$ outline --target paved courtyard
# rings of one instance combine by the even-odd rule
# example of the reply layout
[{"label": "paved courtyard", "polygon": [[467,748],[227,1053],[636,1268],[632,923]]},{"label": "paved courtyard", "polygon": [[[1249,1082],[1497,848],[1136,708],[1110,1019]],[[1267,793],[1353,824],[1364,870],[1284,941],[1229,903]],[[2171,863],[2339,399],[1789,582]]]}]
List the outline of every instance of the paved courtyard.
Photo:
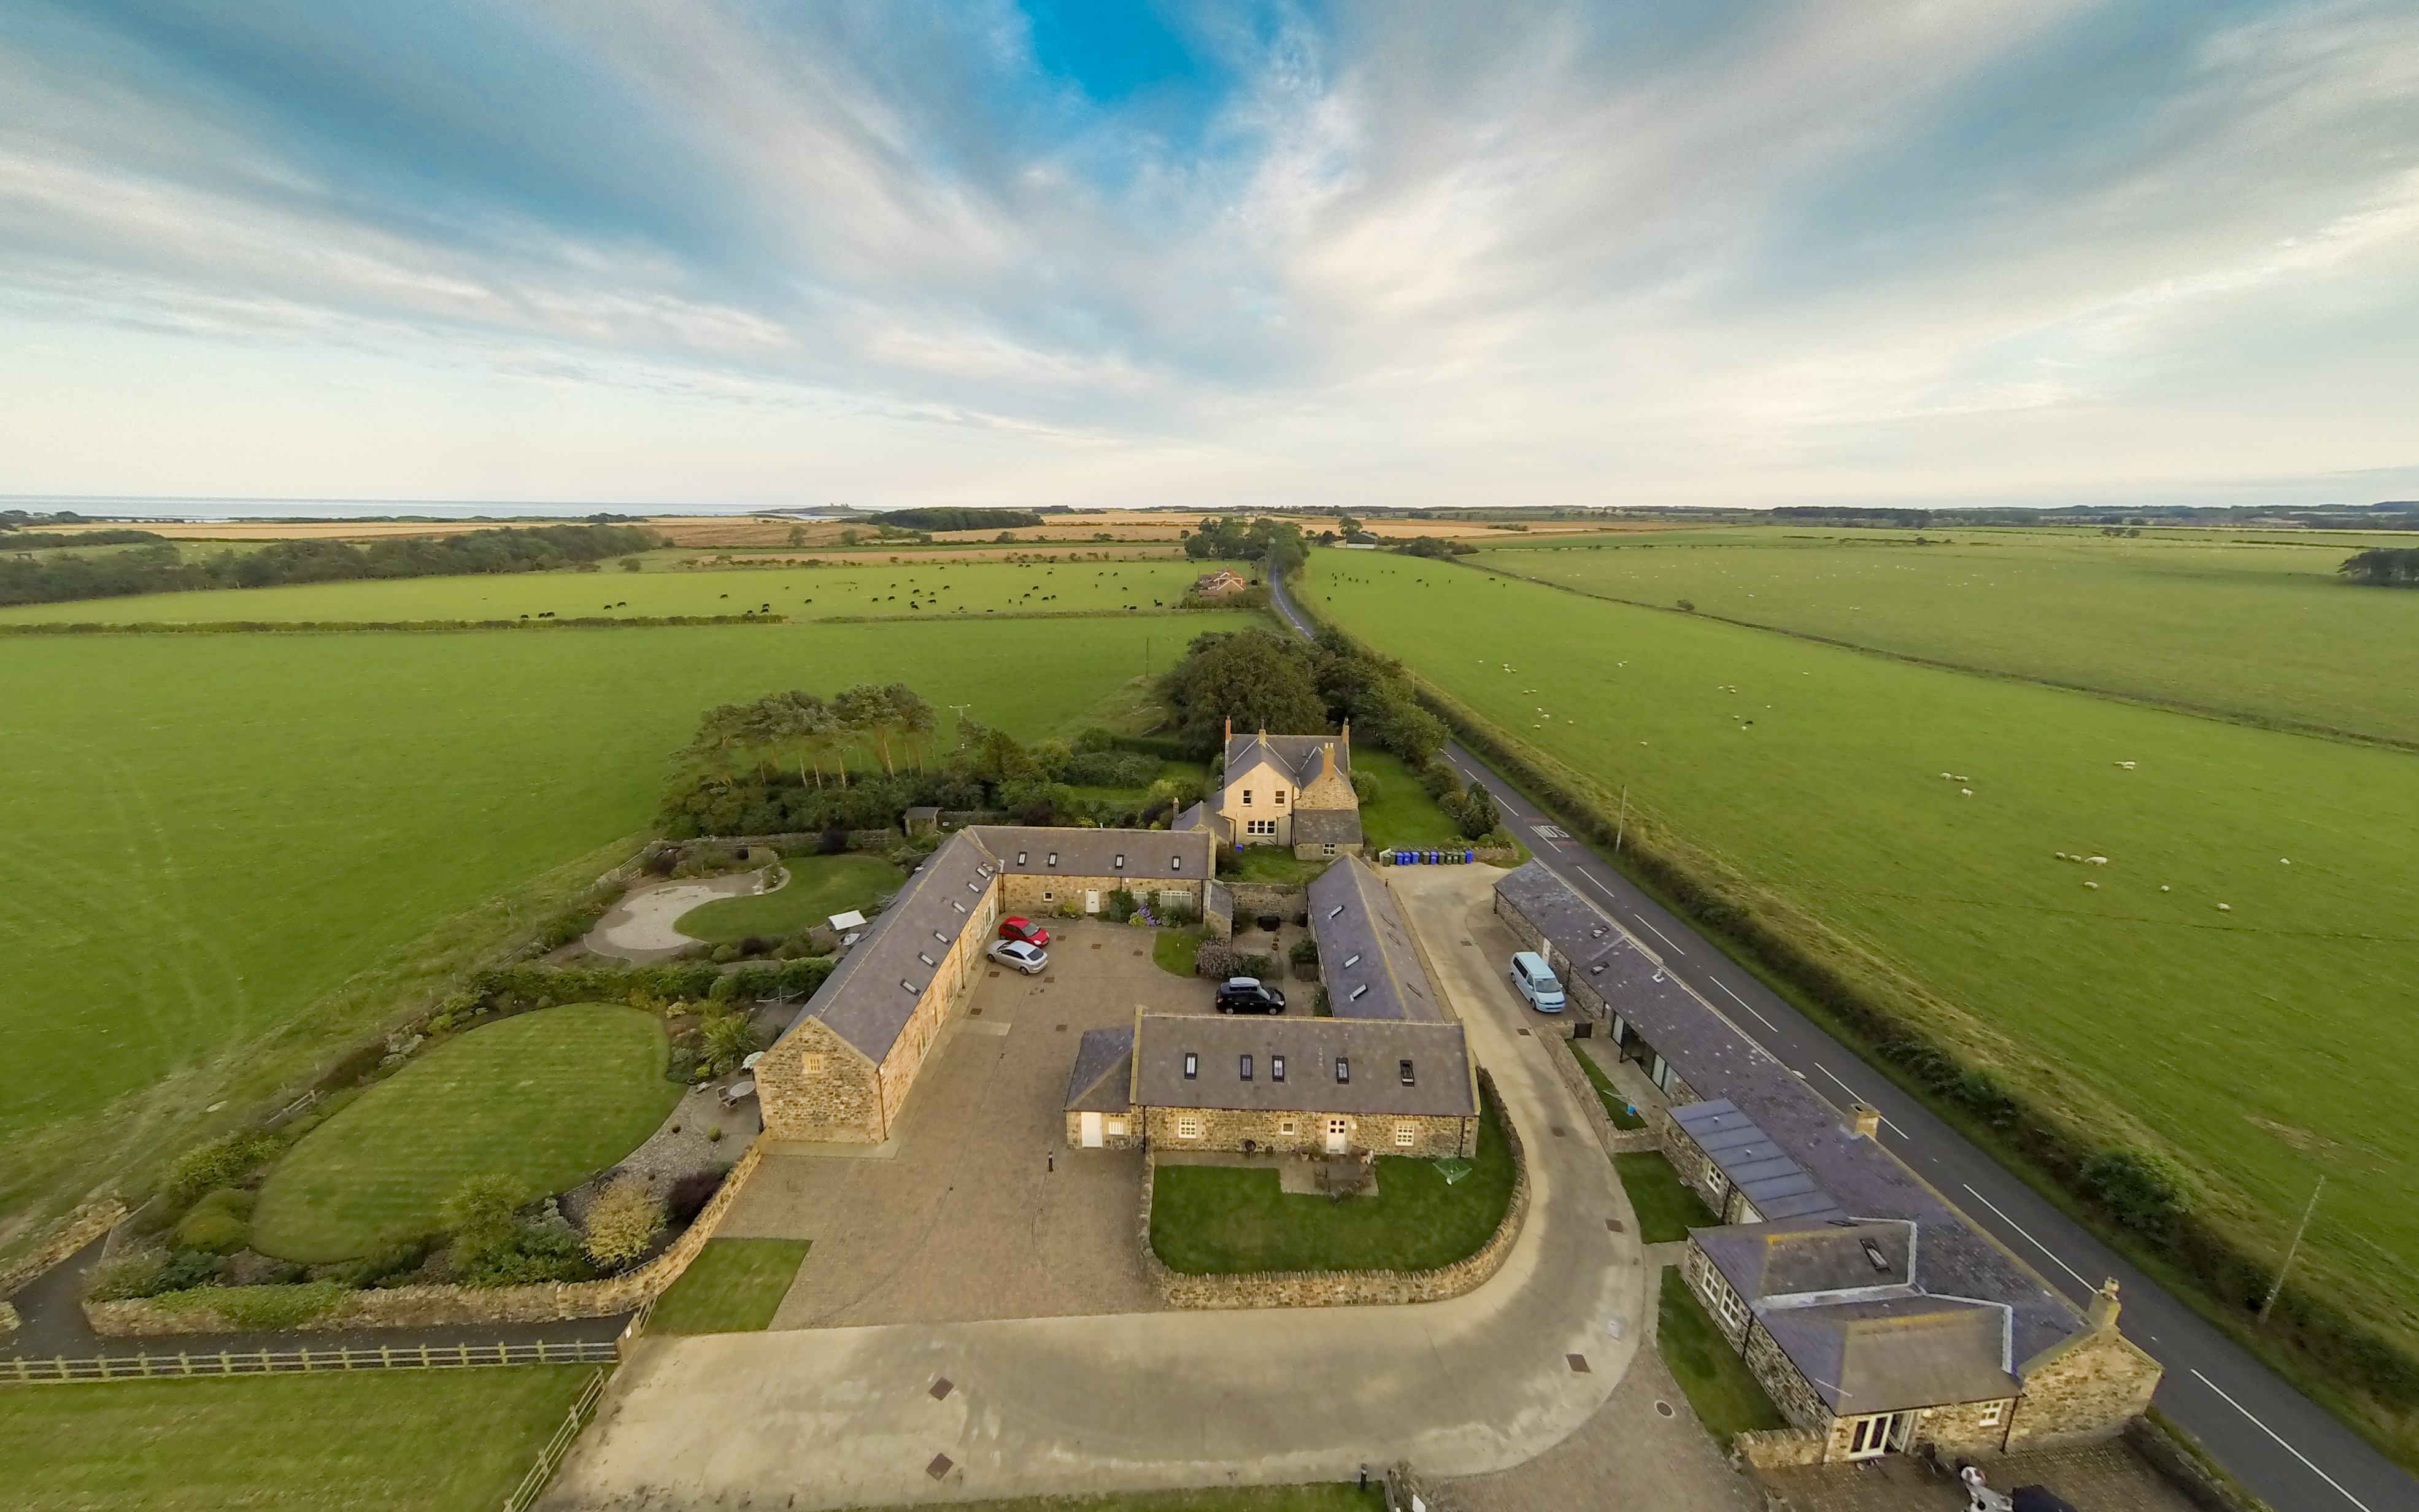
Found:
[{"label": "paved courtyard", "polygon": [[983,978],[922,1071],[891,1143],[871,1152],[824,1146],[773,1145],[719,1230],[722,1236],[803,1238],[814,1244],[772,1325],[783,1329],[1153,1312],[1161,1304],[1144,1278],[1134,1232],[1144,1161],[1140,1151],[1065,1150],[1063,1104],[1077,1043],[1085,1029],[1131,1025],[1137,1004],[1161,1011],[1212,1008],[1211,985],[1165,974],[1151,961],[1146,932],[1103,923],[1050,920],[1052,969],[1040,979],[995,969]]},{"label": "paved courtyard", "polygon": [[[2004,1494],[2016,1488],[2040,1484],[2087,1512],[2120,1508],[2127,1512],[2193,1512],[2194,1504],[2123,1444],[2112,1443],[2031,1451],[2009,1456],[1985,1465],[1991,1488]],[[1964,1512],[1969,1504],[1964,1490],[1909,1457],[1893,1455],[1859,1463],[1795,1468],[1763,1473],[1764,1483],[1791,1512]]]}]

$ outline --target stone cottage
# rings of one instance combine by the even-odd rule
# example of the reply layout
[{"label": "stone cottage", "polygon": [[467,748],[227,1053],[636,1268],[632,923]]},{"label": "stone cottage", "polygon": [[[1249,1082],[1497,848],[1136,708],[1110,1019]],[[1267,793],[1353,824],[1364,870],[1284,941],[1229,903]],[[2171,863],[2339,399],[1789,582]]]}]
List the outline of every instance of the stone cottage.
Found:
[{"label": "stone cottage", "polygon": [[1204,833],[978,825],[954,834],[922,864],[754,1069],[765,1132],[773,1139],[878,1144],[888,1138],[932,1041],[969,994],[999,919],[1012,914],[1045,914],[1066,906],[1096,914],[1120,887],[1153,907],[1200,914],[1213,864],[1212,843]]},{"label": "stone cottage", "polygon": [[1859,1104],[1841,1114],[1711,1004],[1677,981],[1655,954],[1534,861],[1505,874],[1496,888],[1496,914],[1561,976],[1576,1024],[1602,1029],[1661,1095],[1640,1094],[1658,1147],[1722,1223],[1691,1230],[1682,1274],[1798,1435],[1785,1452],[1802,1462],[1862,1459],[1929,1444],[1944,1455],[1980,1455],[2114,1436],[2147,1409],[2163,1367],[2119,1333],[2114,1283],[2077,1304],[1918,1178],[1879,1143],[1879,1114]]},{"label": "stone cottage", "polygon": [[1348,722],[1340,734],[1235,734],[1228,721],[1223,776],[1217,794],[1179,814],[1175,826],[1184,831],[1207,830],[1222,844],[1236,846],[1275,845],[1289,848],[1299,858],[1317,859],[1361,854],[1364,844],[1357,795],[1352,788]]}]

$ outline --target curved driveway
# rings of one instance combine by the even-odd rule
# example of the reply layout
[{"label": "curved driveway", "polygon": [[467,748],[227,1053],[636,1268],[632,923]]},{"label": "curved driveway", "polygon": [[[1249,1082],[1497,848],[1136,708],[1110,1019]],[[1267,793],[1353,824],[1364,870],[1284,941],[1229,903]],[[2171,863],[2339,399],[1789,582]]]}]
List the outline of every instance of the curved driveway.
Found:
[{"label": "curved driveway", "polygon": [[1494,868],[1438,872],[1405,902],[1529,1152],[1531,1213],[1502,1272],[1467,1296],[1427,1305],[1150,1314],[642,1339],[596,1423],[566,1463],[543,1504],[551,1507],[831,1507],[1347,1477],[1403,1458],[1433,1476],[1468,1475],[1518,1464],[1559,1442],[1595,1414],[1630,1363],[1648,1296],[1628,1208],[1605,1153],[1538,1040],[1519,1034],[1523,1011],[1496,981],[1491,954],[1509,949],[1485,910]]}]

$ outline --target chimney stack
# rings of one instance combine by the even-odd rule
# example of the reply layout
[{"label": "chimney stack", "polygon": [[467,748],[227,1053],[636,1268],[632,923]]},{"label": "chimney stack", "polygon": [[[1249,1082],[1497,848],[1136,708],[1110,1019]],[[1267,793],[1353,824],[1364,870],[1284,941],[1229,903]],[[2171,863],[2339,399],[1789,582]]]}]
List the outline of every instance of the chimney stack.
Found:
[{"label": "chimney stack", "polygon": [[1225,741],[1230,744],[1232,740],[1232,723],[1231,715],[1225,718]]},{"label": "chimney stack", "polygon": [[1860,1102],[1852,1104],[1850,1111],[1851,1126],[1854,1134],[1863,1137],[1878,1139],[1881,1116],[1877,1109],[1869,1104]]},{"label": "chimney stack", "polygon": [[2114,1278],[2108,1278],[2091,1299],[2087,1309],[2088,1319],[2097,1333],[2115,1329],[2121,1305],[2119,1299],[2119,1282]]}]

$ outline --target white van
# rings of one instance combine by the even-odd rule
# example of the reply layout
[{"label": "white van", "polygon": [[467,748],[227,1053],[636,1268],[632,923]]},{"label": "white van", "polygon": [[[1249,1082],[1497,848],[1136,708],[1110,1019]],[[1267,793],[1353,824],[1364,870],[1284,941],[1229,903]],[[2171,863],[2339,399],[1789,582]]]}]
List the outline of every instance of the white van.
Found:
[{"label": "white van", "polygon": [[1538,953],[1523,950],[1512,956],[1509,975],[1514,985],[1538,1011],[1550,1013],[1562,1012],[1566,1005],[1562,985],[1546,961]]}]

